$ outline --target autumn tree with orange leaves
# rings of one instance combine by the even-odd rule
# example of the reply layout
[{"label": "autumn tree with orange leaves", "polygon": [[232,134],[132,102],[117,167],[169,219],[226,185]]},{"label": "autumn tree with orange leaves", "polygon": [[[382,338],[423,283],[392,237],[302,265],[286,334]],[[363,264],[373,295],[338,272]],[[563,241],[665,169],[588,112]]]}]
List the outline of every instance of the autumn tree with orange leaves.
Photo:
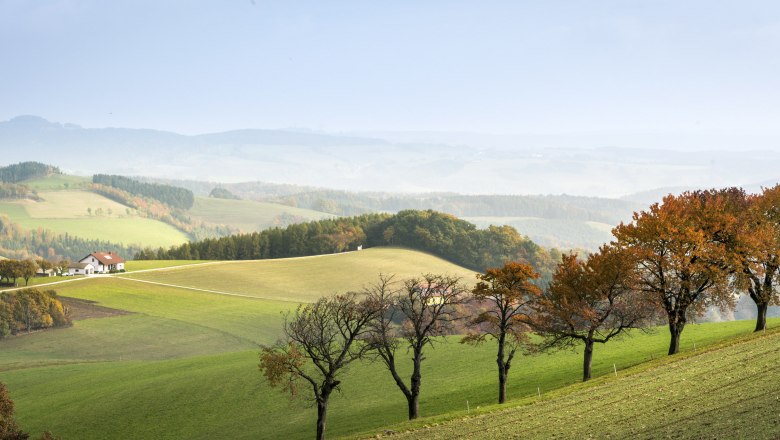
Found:
[{"label": "autumn tree with orange leaves", "polygon": [[741,190],[732,190],[731,214],[737,218],[739,223],[732,245],[734,256],[733,279],[736,289],[747,292],[756,305],[757,314],[755,331],[763,331],[766,327],[767,311],[770,305],[780,302],[777,287],[778,270],[780,266],[780,185],[770,188],[765,188],[760,195],[747,195]]},{"label": "autumn tree with orange leaves", "polygon": [[664,198],[662,204],[654,203],[648,210],[634,214],[632,223],[619,225],[612,231],[620,246],[630,248],[636,257],[639,270],[639,288],[654,299],[666,312],[671,339],[668,354],[676,354],[680,347],[680,336],[690,316],[702,315],[709,306],[717,306],[723,309],[734,306],[734,296],[729,289],[730,255],[728,242],[735,227],[733,216],[723,214],[728,212],[728,197],[714,197],[715,191],[684,192],[680,196],[669,195]]},{"label": "autumn tree with orange leaves", "polygon": [[503,267],[487,269],[484,274],[476,275],[479,281],[472,291],[473,298],[480,304],[485,304],[487,308],[469,322],[475,331],[463,338],[462,342],[467,343],[479,344],[492,337],[497,343],[497,358],[499,391],[498,402],[503,404],[506,400],[506,385],[511,364],[518,349],[528,345],[529,339],[527,335],[528,327],[521,318],[528,316],[530,309],[529,305],[541,296],[541,291],[532,281],[538,279],[539,275],[530,265],[517,262],[508,262]]},{"label": "autumn tree with orange leaves", "polygon": [[593,350],[595,343],[605,343],[625,333],[628,329],[640,328],[647,324],[654,315],[654,306],[639,289],[640,285],[636,261],[630,250],[614,246],[604,245],[597,253],[589,254],[584,261],[577,258],[576,254],[565,255],[554,273],[553,281],[540,299],[533,304],[532,325],[537,333],[543,337],[542,349],[570,347],[580,343],[584,344],[583,381],[590,380]]}]

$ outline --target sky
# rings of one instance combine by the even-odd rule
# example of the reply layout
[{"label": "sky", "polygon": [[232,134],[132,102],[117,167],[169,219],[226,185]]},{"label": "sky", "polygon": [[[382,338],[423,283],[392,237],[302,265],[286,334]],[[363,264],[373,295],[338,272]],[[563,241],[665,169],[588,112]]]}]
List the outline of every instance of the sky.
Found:
[{"label": "sky", "polygon": [[151,128],[193,134],[244,128],[305,128],[332,132],[391,131],[430,131],[508,134],[519,133],[680,133],[780,135],[780,1],[549,0],[469,1],[449,0],[339,1],[241,0],[197,1],[0,0],[0,121],[27,113],[87,127]]}]

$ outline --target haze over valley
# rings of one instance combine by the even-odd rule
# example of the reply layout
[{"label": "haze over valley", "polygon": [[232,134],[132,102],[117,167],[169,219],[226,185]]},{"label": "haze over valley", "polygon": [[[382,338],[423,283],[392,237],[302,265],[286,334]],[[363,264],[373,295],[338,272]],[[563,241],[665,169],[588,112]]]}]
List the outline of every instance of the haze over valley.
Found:
[{"label": "haze over valley", "polygon": [[408,439],[779,439],[780,417],[780,1],[715,2],[703,0],[493,1],[238,0],[229,2],[54,0],[0,0],[0,440]]}]

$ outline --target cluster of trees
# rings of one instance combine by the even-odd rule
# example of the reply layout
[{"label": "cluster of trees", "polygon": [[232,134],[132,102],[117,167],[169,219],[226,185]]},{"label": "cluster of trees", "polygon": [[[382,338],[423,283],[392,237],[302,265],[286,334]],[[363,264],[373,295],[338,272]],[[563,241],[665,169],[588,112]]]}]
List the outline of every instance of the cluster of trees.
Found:
[{"label": "cluster of trees", "polygon": [[[746,291],[757,307],[756,332],[765,329],[767,306],[779,302],[777,279],[780,268],[780,185],[753,196],[738,188],[689,192],[668,196],[645,211],[635,213],[632,222],[614,228],[615,241],[582,258],[574,253],[562,256],[546,286],[539,288],[539,272],[527,262],[509,262],[479,273],[477,285],[469,291],[456,279],[440,275],[427,275],[395,283],[391,277],[380,275],[379,281],[362,292],[323,298],[314,304],[302,306],[285,320],[283,340],[262,349],[259,367],[271,384],[295,391],[301,378],[308,384],[318,407],[317,436],[323,439],[329,395],[340,385],[346,365],[361,358],[374,357],[384,364],[407,401],[409,419],[417,418],[422,377],[420,368],[425,348],[450,331],[456,319],[467,319],[472,329],[461,341],[469,344],[495,340],[500,403],[505,401],[508,374],[517,351],[558,349],[583,345],[583,381],[590,380],[594,344],[608,342],[634,329],[642,330],[665,319],[670,330],[669,356],[679,352],[681,334],[688,320],[704,313],[709,306],[733,307],[740,292]],[[397,371],[397,350],[410,354],[413,369],[408,383]]]},{"label": "cluster of trees", "polygon": [[0,199],[31,199],[38,200],[39,198],[37,192],[25,185],[13,183],[0,183]]},{"label": "cluster of trees", "polygon": [[146,249],[136,254],[133,259],[195,259],[218,260],[237,260],[279,258],[333,253],[356,249],[358,245],[365,244],[368,236],[379,221],[388,215],[382,214],[369,214],[358,217],[330,219],[291,225],[285,228],[274,228],[247,234],[238,234],[217,238],[211,238],[172,247],[167,250],[161,248],[157,250]]},{"label": "cluster of trees", "polygon": [[277,258],[324,254],[356,249],[360,245],[367,247],[386,245],[398,245],[429,252],[453,262],[475,270],[481,270],[501,264],[505,261],[525,260],[535,265],[544,275],[543,279],[548,279],[560,254],[557,250],[548,251],[508,226],[477,229],[475,225],[450,215],[430,210],[424,211],[408,210],[393,215],[385,214],[367,214],[355,217],[320,220],[247,234],[240,234],[188,243],[168,249],[147,249],[135,255],[134,259],[197,259],[232,260]]},{"label": "cluster of trees", "polygon": [[77,260],[97,249],[116,249],[121,255],[132,255],[141,250],[140,246],[123,246],[100,240],[89,240],[65,234],[56,233],[46,229],[40,228],[33,230],[28,230],[11,221],[7,216],[0,214],[0,255],[10,258],[21,259],[35,259],[42,257],[50,261],[57,261],[65,259]]},{"label": "cluster of trees", "polygon": [[0,181],[7,183],[14,183],[30,179],[45,177],[54,174],[61,174],[60,170],[56,167],[38,162],[28,161],[10,165],[4,167],[0,167]]},{"label": "cluster of trees", "polygon": [[13,334],[47,328],[67,326],[71,324],[67,310],[57,298],[56,292],[51,290],[43,291],[36,289],[26,289],[13,292],[7,292],[0,294],[0,338]]},{"label": "cluster of trees", "polygon": [[18,279],[25,279],[25,285],[29,284],[29,279],[34,277],[39,267],[34,261],[28,259],[24,260],[2,259],[4,260],[0,260],[0,283],[4,278],[7,283],[11,283],[11,279],[14,286],[18,286]]},{"label": "cluster of trees", "polygon": [[187,189],[164,184],[148,183],[138,181],[123,176],[113,175],[97,174],[93,176],[93,183],[108,186],[122,190],[134,195],[155,199],[172,207],[184,209],[190,209],[194,203],[194,196],[193,192]]},{"label": "cluster of trees", "polygon": [[225,199],[240,200],[240,198],[231,192],[227,189],[222,187],[214,187],[209,194],[209,197]]}]

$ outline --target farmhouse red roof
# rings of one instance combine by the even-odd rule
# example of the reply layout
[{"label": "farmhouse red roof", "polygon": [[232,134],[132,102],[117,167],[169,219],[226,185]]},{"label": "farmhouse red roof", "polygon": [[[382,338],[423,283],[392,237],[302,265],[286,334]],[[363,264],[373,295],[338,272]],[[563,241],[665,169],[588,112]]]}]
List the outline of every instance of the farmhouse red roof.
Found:
[{"label": "farmhouse red roof", "polygon": [[111,265],[125,262],[125,260],[117,254],[112,252],[94,252],[90,254],[90,255],[96,258],[101,264],[106,265]]}]

